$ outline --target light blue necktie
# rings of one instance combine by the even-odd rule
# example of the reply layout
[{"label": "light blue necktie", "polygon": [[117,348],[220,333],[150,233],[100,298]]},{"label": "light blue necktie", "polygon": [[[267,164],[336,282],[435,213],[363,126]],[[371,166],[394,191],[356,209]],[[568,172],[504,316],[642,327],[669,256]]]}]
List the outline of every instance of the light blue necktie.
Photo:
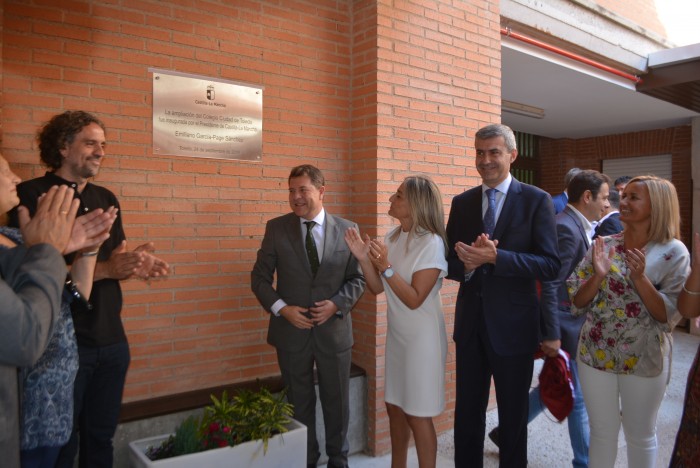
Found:
[{"label": "light blue necktie", "polygon": [[496,221],[495,222],[496,208],[496,196],[497,190],[492,188],[485,191],[488,199],[488,207],[483,220],[485,233],[488,234],[490,239],[492,239]]}]

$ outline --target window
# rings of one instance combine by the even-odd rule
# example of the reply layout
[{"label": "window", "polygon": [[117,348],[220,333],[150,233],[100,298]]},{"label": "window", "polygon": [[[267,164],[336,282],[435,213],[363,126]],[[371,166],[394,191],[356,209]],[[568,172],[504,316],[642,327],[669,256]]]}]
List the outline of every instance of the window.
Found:
[{"label": "window", "polygon": [[518,151],[518,157],[511,167],[511,174],[519,181],[532,185],[539,185],[538,157],[539,151],[539,136],[515,131],[515,135]]},{"label": "window", "polygon": [[602,167],[602,172],[609,176],[613,181],[621,176],[654,175],[668,180],[672,180],[672,158],[670,154],[662,155],[604,160]]}]

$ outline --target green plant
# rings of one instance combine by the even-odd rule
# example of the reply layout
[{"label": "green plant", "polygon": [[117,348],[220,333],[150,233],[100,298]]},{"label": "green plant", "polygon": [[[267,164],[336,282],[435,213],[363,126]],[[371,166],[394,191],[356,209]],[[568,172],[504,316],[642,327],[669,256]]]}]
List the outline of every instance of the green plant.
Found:
[{"label": "green plant", "polygon": [[242,389],[230,400],[225,390],[219,400],[213,394],[211,398],[212,404],[204,408],[201,419],[191,416],[181,423],[174,434],[157,447],[149,447],[145,455],[154,460],[221,447],[230,446],[253,440],[261,440],[266,454],[269,439],[277,434],[287,432],[287,426],[293,413],[293,406],[285,401],[284,392],[276,396],[265,387],[257,391]]},{"label": "green plant", "polygon": [[258,391],[243,390],[234,398],[232,411],[234,415],[232,422],[232,429],[241,442],[252,440],[262,440],[266,452],[269,439],[276,434],[287,432],[286,427],[293,413],[293,407],[285,401],[284,394],[275,396],[267,388],[263,388]]},{"label": "green plant", "polygon": [[157,460],[202,451],[202,445],[200,439],[200,428],[199,418],[193,416],[189,416],[177,427],[176,432],[158,446],[149,447],[145,454],[152,460]]}]

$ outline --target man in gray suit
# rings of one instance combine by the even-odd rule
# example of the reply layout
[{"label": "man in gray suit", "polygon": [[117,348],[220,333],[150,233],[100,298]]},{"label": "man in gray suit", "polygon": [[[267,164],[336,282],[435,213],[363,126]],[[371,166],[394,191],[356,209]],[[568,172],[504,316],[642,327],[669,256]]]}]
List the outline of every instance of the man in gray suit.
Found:
[{"label": "man in gray suit", "polygon": [[308,427],[307,464],[315,467],[320,455],[315,428],[316,396],[314,382],[314,364],[317,372],[325,430],[328,467],[346,467],[348,463],[349,377],[353,341],[350,311],[364,291],[365,281],[358,264],[344,240],[344,233],[350,227],[356,227],[352,222],[328,214],[323,207],[325,180],[320,170],[310,165],[301,165],[292,169],[288,179],[290,204],[292,212],[269,221],[251,275],[252,290],[260,303],[270,314],[267,342],[276,347],[280,370],[287,389],[288,400],[294,405],[294,417]]}]

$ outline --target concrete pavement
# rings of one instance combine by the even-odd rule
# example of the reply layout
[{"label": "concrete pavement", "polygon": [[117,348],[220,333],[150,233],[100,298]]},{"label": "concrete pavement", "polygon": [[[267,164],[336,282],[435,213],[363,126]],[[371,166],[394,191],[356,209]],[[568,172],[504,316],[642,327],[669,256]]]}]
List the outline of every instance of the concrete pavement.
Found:
[{"label": "concrete pavement", "polygon": [[[657,432],[659,447],[657,467],[667,467],[669,462],[681,416],[688,372],[700,343],[700,337],[691,335],[682,327],[674,332],[673,358],[671,380],[660,409],[657,421]],[[528,427],[528,467],[533,468],[550,468],[571,466],[572,453],[568,437],[568,430],[566,424],[561,424],[543,414],[533,421]],[[438,468],[454,468],[453,458],[454,448],[453,434],[449,432],[441,435],[438,441]],[[351,456],[349,465],[353,468],[385,468],[390,466],[391,456],[373,457],[361,454]],[[498,448],[487,438],[485,443],[484,468],[498,467]],[[626,443],[621,429],[619,440],[616,468],[627,467]],[[497,412],[493,410],[487,413],[487,432],[497,425]],[[419,468],[414,447],[409,454],[408,468]]]}]

